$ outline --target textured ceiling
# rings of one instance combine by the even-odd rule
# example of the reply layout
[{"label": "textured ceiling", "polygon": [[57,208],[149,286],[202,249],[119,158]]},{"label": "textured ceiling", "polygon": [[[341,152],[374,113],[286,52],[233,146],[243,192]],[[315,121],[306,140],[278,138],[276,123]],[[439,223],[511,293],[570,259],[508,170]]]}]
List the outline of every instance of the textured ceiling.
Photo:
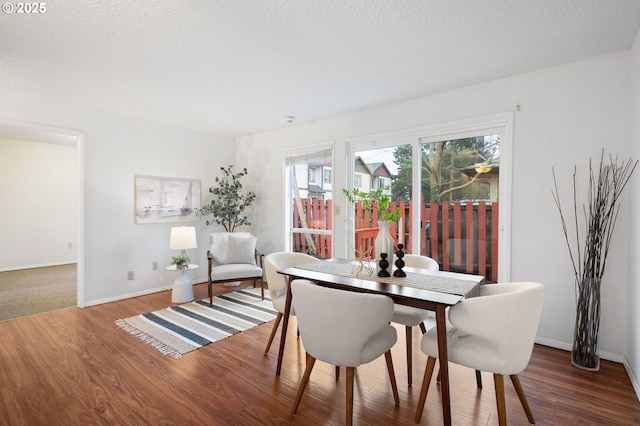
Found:
[{"label": "textured ceiling", "polygon": [[285,116],[296,116],[296,123],[305,122],[600,55],[629,49],[640,26],[640,0],[207,0],[197,1],[155,0],[61,0],[46,3],[46,13],[38,15],[0,13],[0,88],[27,94],[40,93],[110,111],[231,136],[287,126]]}]

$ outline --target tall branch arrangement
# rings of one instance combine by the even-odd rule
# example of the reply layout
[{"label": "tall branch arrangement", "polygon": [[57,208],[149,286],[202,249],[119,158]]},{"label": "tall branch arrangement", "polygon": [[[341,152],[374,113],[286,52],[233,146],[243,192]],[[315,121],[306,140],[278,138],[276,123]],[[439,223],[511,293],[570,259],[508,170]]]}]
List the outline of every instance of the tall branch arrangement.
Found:
[{"label": "tall branch arrangement", "polygon": [[609,161],[605,162],[604,151],[602,151],[599,167],[596,171],[589,160],[589,183],[587,203],[583,204],[581,213],[584,217],[584,223],[580,227],[576,175],[578,166],[574,166],[573,181],[573,228],[570,232],[561,204],[555,173],[553,169],[554,189],[552,194],[559,212],[566,242],[574,271],[577,309],[572,356],[573,363],[586,368],[596,368],[598,362],[597,349],[597,340],[600,318],[600,292],[601,280],[604,273],[613,233],[619,210],[619,199],[639,161],[630,160],[620,162],[609,154]]},{"label": "tall branch arrangement", "polygon": [[[198,210],[196,215],[201,216],[213,215],[215,223],[222,225],[227,232],[234,232],[236,227],[251,224],[246,216],[242,215],[243,211],[252,204],[256,197],[255,193],[250,191],[243,194],[241,180],[248,172],[246,168],[239,172],[233,173],[233,166],[229,164],[228,168],[220,167],[224,176],[215,178],[216,186],[209,188],[209,192],[213,195],[212,201]],[[207,220],[205,224],[209,225],[214,222]]]}]

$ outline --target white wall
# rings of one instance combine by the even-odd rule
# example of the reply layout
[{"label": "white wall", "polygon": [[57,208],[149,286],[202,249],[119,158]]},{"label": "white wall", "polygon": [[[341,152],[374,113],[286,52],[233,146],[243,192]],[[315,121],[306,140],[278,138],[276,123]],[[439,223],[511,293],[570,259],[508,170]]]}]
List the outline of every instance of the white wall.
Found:
[{"label": "white wall", "polygon": [[[629,325],[628,332],[627,352],[628,366],[627,370],[632,378],[637,394],[640,395],[640,313],[638,308],[640,304],[640,289],[638,285],[640,281],[640,237],[640,220],[631,220],[630,232],[629,261],[630,278],[628,282],[628,296],[627,301],[628,317],[627,321]],[[630,66],[632,107],[628,118],[632,125],[632,133],[631,142],[634,158],[640,159],[640,31],[637,35],[630,54]],[[635,218],[640,218],[640,169],[636,171],[631,183],[632,207],[630,217]]]},{"label": "white wall", "polygon": [[[173,252],[168,248],[171,224],[156,224],[138,225],[134,224],[134,174],[202,179],[203,203],[209,199],[207,190],[222,166],[233,163],[234,145],[232,140],[203,133],[90,109],[81,105],[70,105],[35,95],[18,94],[8,90],[0,90],[0,117],[6,120],[39,124],[76,130],[84,132],[84,210],[80,213],[84,221],[84,270],[85,300],[88,305],[156,291],[162,286],[169,287],[177,275],[164,269],[170,263]],[[199,248],[189,253],[193,261],[202,267],[190,274],[195,282],[206,278],[206,251],[208,247],[208,236],[212,229],[201,221],[197,223]],[[160,270],[153,272],[150,267],[153,261],[159,261]],[[131,270],[135,272],[135,280],[128,282],[126,273]]]},{"label": "white wall", "polygon": [[[569,200],[572,171],[576,163],[584,173],[590,157],[598,157],[602,147],[625,158],[631,153],[628,90],[628,53],[624,52],[564,66],[552,68],[328,119],[238,138],[236,159],[238,166],[249,168],[252,189],[259,195],[254,209],[262,220],[254,220],[254,232],[259,235],[262,247],[266,252],[284,249],[282,151],[287,147],[330,141],[335,141],[334,187],[345,187],[345,138],[446,122],[515,110],[518,104],[521,108],[514,120],[511,279],[540,281],[546,285],[544,310],[538,333],[540,342],[569,349],[572,338],[575,307],[573,273],[562,233],[559,217],[551,195],[552,182],[551,167],[556,167],[563,198]],[[629,197],[623,199],[623,205],[603,284],[600,347],[604,357],[622,360],[626,340],[629,225]],[[341,217],[336,217],[334,236],[337,256],[344,255],[345,224]],[[346,207],[344,197],[340,196],[334,202],[343,212]],[[629,192],[639,190],[636,184]]]},{"label": "white wall", "polygon": [[2,240],[0,247],[0,271],[33,267],[57,265],[76,262],[77,250],[79,214],[79,202],[78,191],[79,185],[77,157],[75,147],[8,139],[0,139],[0,192],[1,208],[0,233]]}]

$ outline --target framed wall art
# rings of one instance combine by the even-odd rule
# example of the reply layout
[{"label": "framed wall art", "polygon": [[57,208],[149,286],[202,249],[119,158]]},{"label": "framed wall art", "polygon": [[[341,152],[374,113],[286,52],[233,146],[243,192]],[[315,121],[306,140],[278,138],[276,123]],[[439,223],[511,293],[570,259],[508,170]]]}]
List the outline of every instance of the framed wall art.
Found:
[{"label": "framed wall art", "polygon": [[135,224],[193,222],[200,220],[196,215],[197,209],[201,207],[201,181],[197,179],[189,179],[135,175],[134,179],[135,195]]}]

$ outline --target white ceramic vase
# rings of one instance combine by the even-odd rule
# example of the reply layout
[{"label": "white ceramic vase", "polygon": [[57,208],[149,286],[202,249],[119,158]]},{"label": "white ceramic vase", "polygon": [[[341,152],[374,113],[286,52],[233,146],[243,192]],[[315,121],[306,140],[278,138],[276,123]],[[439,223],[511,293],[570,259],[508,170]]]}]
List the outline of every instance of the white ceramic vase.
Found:
[{"label": "white ceramic vase", "polygon": [[389,263],[387,270],[391,275],[394,268],[394,252],[395,250],[393,237],[391,235],[390,231],[391,221],[378,221],[378,226],[379,230],[374,242],[376,262],[376,271],[380,271],[379,262],[381,258],[379,253],[387,253],[387,260]]}]

